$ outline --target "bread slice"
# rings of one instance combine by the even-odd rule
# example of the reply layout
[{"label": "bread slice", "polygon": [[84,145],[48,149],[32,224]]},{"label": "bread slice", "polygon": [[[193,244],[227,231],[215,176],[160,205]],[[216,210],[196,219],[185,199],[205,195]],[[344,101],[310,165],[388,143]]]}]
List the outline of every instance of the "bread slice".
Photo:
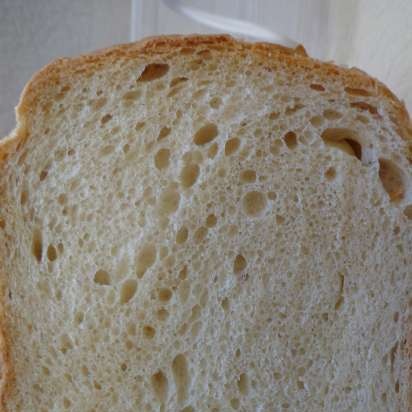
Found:
[{"label": "bread slice", "polygon": [[59,59],[36,74],[26,87],[17,108],[17,128],[1,143],[0,224],[2,398],[4,412],[204,411],[407,411],[411,404],[412,169],[412,128],[407,110],[386,87],[357,69],[346,69],[308,58],[301,47],[293,51],[273,44],[250,44],[225,36],[157,37],[72,59]]}]

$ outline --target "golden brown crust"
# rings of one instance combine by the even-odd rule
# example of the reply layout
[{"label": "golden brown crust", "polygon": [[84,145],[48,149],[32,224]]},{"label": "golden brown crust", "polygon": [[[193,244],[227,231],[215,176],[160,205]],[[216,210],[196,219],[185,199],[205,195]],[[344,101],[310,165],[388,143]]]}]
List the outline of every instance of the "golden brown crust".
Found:
[{"label": "golden brown crust", "polygon": [[[412,141],[412,122],[404,104],[382,83],[356,68],[349,69],[340,67],[330,63],[324,63],[308,57],[302,45],[292,49],[269,43],[249,43],[235,39],[227,35],[198,35],[184,36],[183,35],[150,37],[134,43],[119,45],[74,58],[62,58],[54,61],[35,74],[23,90],[16,112],[17,127],[11,134],[0,142],[0,165],[5,163],[8,155],[18,149],[30,135],[31,116],[35,114],[39,104],[39,95],[47,95],[49,91],[56,90],[56,86],[79,76],[89,76],[120,58],[125,59],[147,58],[165,55],[184,50],[188,53],[200,49],[230,50],[241,55],[247,52],[253,54],[257,62],[271,71],[278,63],[292,72],[300,71],[305,73],[307,78],[313,78],[315,84],[320,78],[329,83],[336,83],[343,90],[353,97],[354,104],[363,105],[362,96],[373,96],[381,99],[386,108],[399,134],[404,140]],[[7,327],[5,323],[4,311],[0,313],[0,355],[2,379],[0,389],[0,408],[6,412],[5,402],[13,386],[14,378],[7,340]],[[408,349],[412,344],[412,335],[408,334]]]}]

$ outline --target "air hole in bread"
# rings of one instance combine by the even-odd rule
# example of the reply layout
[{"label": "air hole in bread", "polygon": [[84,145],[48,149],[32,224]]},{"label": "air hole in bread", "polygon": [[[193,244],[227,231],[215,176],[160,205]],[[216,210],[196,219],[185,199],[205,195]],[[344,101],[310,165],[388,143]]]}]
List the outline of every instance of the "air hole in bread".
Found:
[{"label": "air hole in bread", "polygon": [[133,322],[129,322],[126,328],[127,334],[131,336],[135,336],[137,332],[136,324]]},{"label": "air hole in bread", "polygon": [[336,175],[336,171],[334,167],[330,167],[328,168],[327,168],[324,174],[327,180],[331,181],[335,179]]},{"label": "air hole in bread", "polygon": [[298,379],[296,383],[297,385],[298,390],[304,390],[305,388],[304,382],[302,382],[302,381]]},{"label": "air hole in bread", "polygon": [[246,194],[243,198],[242,202],[243,210],[248,217],[257,217],[265,210],[267,201],[265,196],[263,193],[256,191],[251,191]]},{"label": "air hole in bread", "polygon": [[341,113],[331,109],[325,109],[323,113],[323,117],[329,120],[336,120],[341,118],[342,116],[342,114]]},{"label": "air hole in bread", "polygon": [[213,159],[216,155],[218,151],[218,145],[217,143],[213,143],[210,147],[208,151],[208,157],[211,159]]},{"label": "air hole in bread", "polygon": [[[201,313],[201,309],[199,305],[198,306],[197,304],[192,307],[191,314],[189,321],[189,323],[193,323],[195,321],[200,318]],[[199,294],[196,289],[195,289],[194,293],[197,295]]]},{"label": "air hole in bread", "polygon": [[155,154],[154,161],[155,165],[158,170],[166,169],[169,165],[170,154],[170,150],[165,148],[163,148],[158,150],[159,151]]},{"label": "air hole in bread", "polygon": [[267,195],[268,199],[273,201],[277,199],[277,193],[275,192],[271,192],[273,191],[267,193]]},{"label": "air hole in bread", "polygon": [[297,147],[297,138],[296,134],[292,131],[288,131],[283,138],[284,141],[287,147],[292,150]]},{"label": "air hole in bread", "polygon": [[153,391],[156,397],[160,402],[164,402],[167,400],[168,390],[168,380],[164,373],[163,372],[159,370],[159,371],[152,375],[151,382]]},{"label": "air hole in bread", "polygon": [[406,217],[411,220],[412,220],[412,205],[407,205],[409,206],[406,206],[403,212]]},{"label": "air hole in bread", "polygon": [[184,323],[179,327],[178,332],[178,334],[181,336],[185,335],[188,329],[188,323]]},{"label": "air hole in bread", "polygon": [[57,200],[60,205],[64,205],[67,204],[67,195],[63,193],[58,196]]},{"label": "air hole in bread", "polygon": [[207,66],[206,65],[207,69],[209,75],[213,75],[213,72],[218,69],[218,64],[215,62],[210,62]]},{"label": "air hole in bread", "polygon": [[363,159],[362,158],[362,145],[357,141],[358,137],[356,133],[350,129],[342,128],[328,128],[323,132],[321,136],[325,143],[328,146],[342,150],[342,151],[355,157],[359,160]]},{"label": "air hole in bread", "polygon": [[301,104],[297,103],[292,106],[287,108],[286,107],[285,114],[286,116],[290,116],[294,114],[299,111],[305,107],[303,104]]},{"label": "air hole in bread", "polygon": [[153,339],[156,333],[156,332],[155,328],[150,325],[144,325],[143,328],[143,336],[148,339]]},{"label": "air hole in bread", "polygon": [[218,177],[222,178],[226,176],[226,170],[223,166],[222,168],[218,169],[217,174]]},{"label": "air hole in bread", "polygon": [[362,111],[367,111],[373,115],[377,115],[378,113],[378,111],[376,107],[365,102],[361,101],[357,102],[352,102],[350,105],[351,107],[356,108]]},{"label": "air hole in bread", "polygon": [[369,122],[369,118],[363,115],[360,114],[356,116],[356,120],[357,120],[364,124],[368,124]]},{"label": "air hole in bread", "polygon": [[159,133],[157,140],[160,140],[158,141],[165,139],[170,133],[172,128],[165,126],[163,127],[162,127]]},{"label": "air hole in bread", "polygon": [[211,228],[215,226],[217,222],[217,217],[213,214],[209,214],[206,219],[206,226],[209,228]]},{"label": "air hole in bread", "polygon": [[137,100],[141,95],[141,91],[139,90],[135,90],[127,92],[122,96],[122,101],[124,106],[127,107],[131,106],[135,100]]},{"label": "air hole in bread", "polygon": [[202,242],[206,236],[208,232],[208,230],[206,227],[202,226],[201,225],[194,233],[193,238],[195,242],[196,243],[198,244]]},{"label": "air hole in bread", "polygon": [[55,261],[57,258],[57,253],[56,249],[53,245],[49,245],[47,249],[47,257],[49,261]]},{"label": "air hole in bread", "polygon": [[389,196],[390,200],[393,202],[399,201],[403,199],[405,194],[405,188],[403,174],[400,168],[393,162],[387,159],[381,158],[379,160],[379,177],[383,186],[383,187]]},{"label": "air hole in bread", "polygon": [[190,382],[188,367],[186,357],[182,354],[178,354],[174,359],[172,363],[172,371],[176,387],[177,399],[178,403],[182,402],[187,398]]},{"label": "air hole in bread", "polygon": [[275,218],[276,223],[279,225],[283,224],[285,222],[285,218],[282,216],[278,214],[277,214]]},{"label": "air hole in bread", "polygon": [[172,292],[170,289],[166,288],[161,288],[158,293],[158,297],[161,302],[166,302],[170,301],[170,300],[172,296]]},{"label": "air hole in bread", "polygon": [[113,145],[109,145],[102,147],[99,152],[99,155],[103,157],[109,155],[114,152],[115,148],[115,146]]},{"label": "air hole in bread", "polygon": [[173,255],[169,255],[164,261],[164,268],[169,269],[171,269],[174,265],[175,261],[175,257]]},{"label": "air hole in bread", "polygon": [[139,82],[146,82],[155,80],[160,78],[166,75],[169,70],[169,66],[168,64],[158,63],[151,63],[153,64],[148,64],[144,69],[138,79]]},{"label": "air hole in bread", "polygon": [[[271,145],[269,150],[272,155],[277,156],[279,153],[282,147],[282,140],[278,139],[276,139]],[[247,153],[244,154],[247,155]]]},{"label": "air hole in bread", "polygon": [[123,304],[128,303],[135,295],[137,291],[137,281],[133,279],[129,279],[125,281],[124,281],[121,287],[120,292],[120,303]]},{"label": "air hole in bread", "polygon": [[213,123],[209,123],[198,129],[194,136],[193,140],[196,145],[204,145],[210,142],[215,139],[218,134],[218,130],[217,126]]},{"label": "air hole in bread", "polygon": [[150,244],[148,244],[143,247],[140,251],[137,257],[137,262],[136,273],[139,278],[143,277],[143,276],[148,269],[153,265],[156,259],[156,249],[154,245]]},{"label": "air hole in bread", "polygon": [[202,89],[199,89],[193,93],[192,98],[194,100],[201,100],[204,95],[205,97],[206,91],[206,89],[204,88],[200,88]]},{"label": "air hole in bread", "polygon": [[249,169],[241,171],[240,176],[240,181],[243,183],[252,183],[256,181],[256,173],[255,171],[251,169]]},{"label": "air hole in bread", "polygon": [[122,149],[125,155],[126,154],[128,153],[130,149],[130,145],[127,143],[125,144],[124,144]]},{"label": "air hole in bread", "polygon": [[310,85],[310,88],[316,91],[322,92],[325,91],[324,85],[323,87],[321,84],[316,84],[314,83]]},{"label": "air hole in bread", "polygon": [[111,280],[109,275],[106,271],[102,270],[98,270],[95,274],[94,278],[94,282],[100,285],[109,285],[111,284]]},{"label": "air hole in bread", "polygon": [[239,377],[238,382],[237,381],[239,392],[243,395],[248,395],[249,391],[249,382],[248,377],[245,373],[241,373]]},{"label": "air hole in bread", "polygon": [[341,307],[344,301],[344,294],[343,296],[344,290],[344,286],[345,278],[343,274],[339,273],[338,275],[339,281],[339,288],[338,295],[337,299],[335,303],[335,310],[339,310]]},{"label": "air hole in bread", "polygon": [[145,126],[145,122],[144,121],[140,121],[136,123],[134,128],[135,128],[136,131],[138,131],[142,130]]},{"label": "air hole in bread", "polygon": [[235,274],[238,274],[244,271],[247,265],[247,262],[243,255],[239,254],[235,257],[235,259],[233,265],[233,270]]},{"label": "air hole in bread", "polygon": [[97,99],[95,99],[90,102],[90,107],[91,105],[92,110],[97,111],[104,107],[105,106],[107,102],[107,98],[103,97]]},{"label": "air hole in bread", "polygon": [[[115,289],[110,289],[109,293],[106,296],[107,303],[111,306],[112,305],[113,305],[116,300],[116,294]],[[110,322],[110,319],[107,319],[107,322]],[[102,296],[101,294],[100,296]]]},{"label": "air hole in bread", "polygon": [[40,181],[44,181],[47,177],[48,175],[48,171],[47,169],[43,169],[40,173],[39,178]]},{"label": "air hole in bread", "polygon": [[188,229],[184,226],[178,230],[178,231],[176,235],[176,243],[178,244],[182,244],[187,241],[188,235]]},{"label": "air hole in bread", "polygon": [[183,168],[180,174],[180,180],[183,187],[188,188],[194,185],[196,182],[199,176],[200,170],[199,166],[196,164],[188,164],[183,167]]},{"label": "air hole in bread", "polygon": [[210,107],[217,109],[221,106],[222,102],[222,101],[220,97],[216,96],[217,97],[213,97],[209,102]]},{"label": "air hole in bread", "polygon": [[310,119],[310,123],[315,127],[321,127],[324,122],[324,118],[320,116],[314,116]]},{"label": "air hole in bread", "polygon": [[33,230],[32,239],[32,253],[38,263],[40,263],[42,259],[43,244],[42,243],[42,234],[40,230],[36,228],[36,229]]},{"label": "air hole in bread", "polygon": [[169,313],[165,308],[161,308],[157,311],[156,316],[159,321],[163,321],[167,319],[169,315]]},{"label": "air hole in bread", "polygon": [[163,191],[159,198],[158,211],[161,216],[167,216],[176,212],[179,206],[180,200],[180,194],[176,189],[172,188],[168,188]]},{"label": "air hole in bread", "polygon": [[228,224],[230,225],[227,225],[226,229],[228,236],[233,237],[237,236],[239,232],[239,229],[237,225],[233,224]]},{"label": "air hole in bread", "polygon": [[29,195],[28,196],[28,191],[26,190],[22,190],[20,197],[20,202],[23,207],[26,203],[27,203]]},{"label": "air hole in bread", "polygon": [[222,307],[225,312],[228,312],[230,305],[229,300],[230,299],[226,297],[222,299],[221,304]]},{"label": "air hole in bread", "polygon": [[170,87],[173,87],[177,85],[185,82],[189,80],[188,79],[187,77],[175,77],[177,78],[173,78],[170,83]]},{"label": "air hole in bread", "polygon": [[193,150],[195,151],[190,151],[185,153],[182,158],[185,164],[186,163],[192,163],[201,164],[203,159],[203,157],[201,151],[197,150]]},{"label": "air hole in bread", "polygon": [[171,87],[171,89],[167,95],[168,98],[171,97],[175,96],[181,89],[182,91],[183,86],[178,84],[176,87]]},{"label": "air hole in bread", "polygon": [[188,270],[186,265],[184,266],[183,266],[181,270],[179,272],[179,280],[185,280],[187,278]]},{"label": "air hole in bread", "polygon": [[[118,264],[115,272],[118,279],[120,279],[122,278],[128,273],[129,269],[129,260],[127,255],[126,255],[124,256],[123,256]],[[117,247],[116,249],[116,253],[115,256],[117,253]]]},{"label": "air hole in bread", "polygon": [[80,311],[78,313],[77,311],[74,317],[74,321],[76,325],[80,325],[83,322],[84,318],[84,313]]},{"label": "air hole in bread", "polygon": [[63,406],[65,409],[69,409],[70,408],[72,403],[71,402],[68,398],[64,397],[66,398],[63,398]]},{"label": "air hole in bread", "polygon": [[226,156],[230,156],[231,155],[237,151],[240,145],[240,140],[237,138],[232,138],[228,140],[225,145],[225,154]]},{"label": "air hole in bread", "polygon": [[112,115],[111,114],[108,114],[104,115],[101,119],[101,124],[103,125],[107,123],[112,119]]},{"label": "air hole in bread", "polygon": [[203,64],[203,60],[201,59],[195,59],[197,60],[192,60],[188,65],[189,70],[195,71],[201,68]]},{"label": "air hole in bread", "polygon": [[178,290],[179,297],[182,303],[185,303],[187,300],[189,296],[190,292],[190,284],[188,280],[185,280],[180,283]]},{"label": "air hole in bread", "polygon": [[73,349],[73,345],[72,341],[68,335],[66,334],[65,334],[61,336],[60,341],[60,351],[64,354],[66,354],[69,350]]},{"label": "air hole in bread", "polygon": [[347,87],[344,89],[347,94],[354,96],[370,96],[371,94],[370,92],[364,89]]}]

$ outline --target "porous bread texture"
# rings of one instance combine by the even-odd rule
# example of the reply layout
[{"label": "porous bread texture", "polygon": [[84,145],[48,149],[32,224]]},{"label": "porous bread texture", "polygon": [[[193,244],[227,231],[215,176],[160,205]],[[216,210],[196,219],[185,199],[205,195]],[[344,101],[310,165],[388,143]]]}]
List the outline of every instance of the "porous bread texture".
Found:
[{"label": "porous bread texture", "polygon": [[12,136],[3,142],[0,182],[0,258],[2,293],[3,410],[11,412],[98,411],[406,411],[410,404],[410,375],[412,252],[412,208],[410,119],[404,108],[384,86],[362,73],[314,61],[300,52],[273,45],[253,45],[222,36],[157,38],[74,59],[59,60],[40,72],[27,86],[17,109],[18,125]]}]

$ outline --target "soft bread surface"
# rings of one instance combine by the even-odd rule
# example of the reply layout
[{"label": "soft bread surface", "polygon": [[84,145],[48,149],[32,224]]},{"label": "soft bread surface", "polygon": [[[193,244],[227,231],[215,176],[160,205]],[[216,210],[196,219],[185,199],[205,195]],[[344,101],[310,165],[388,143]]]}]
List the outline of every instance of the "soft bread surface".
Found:
[{"label": "soft bread surface", "polygon": [[0,232],[2,407],[7,412],[204,411],[407,411],[411,404],[412,166],[412,128],[407,110],[385,86],[358,70],[342,68],[308,58],[302,48],[292,50],[269,44],[250,44],[225,36],[157,37],[75,58],[57,60],[35,75],[25,89],[17,109],[17,127],[0,145]]}]

